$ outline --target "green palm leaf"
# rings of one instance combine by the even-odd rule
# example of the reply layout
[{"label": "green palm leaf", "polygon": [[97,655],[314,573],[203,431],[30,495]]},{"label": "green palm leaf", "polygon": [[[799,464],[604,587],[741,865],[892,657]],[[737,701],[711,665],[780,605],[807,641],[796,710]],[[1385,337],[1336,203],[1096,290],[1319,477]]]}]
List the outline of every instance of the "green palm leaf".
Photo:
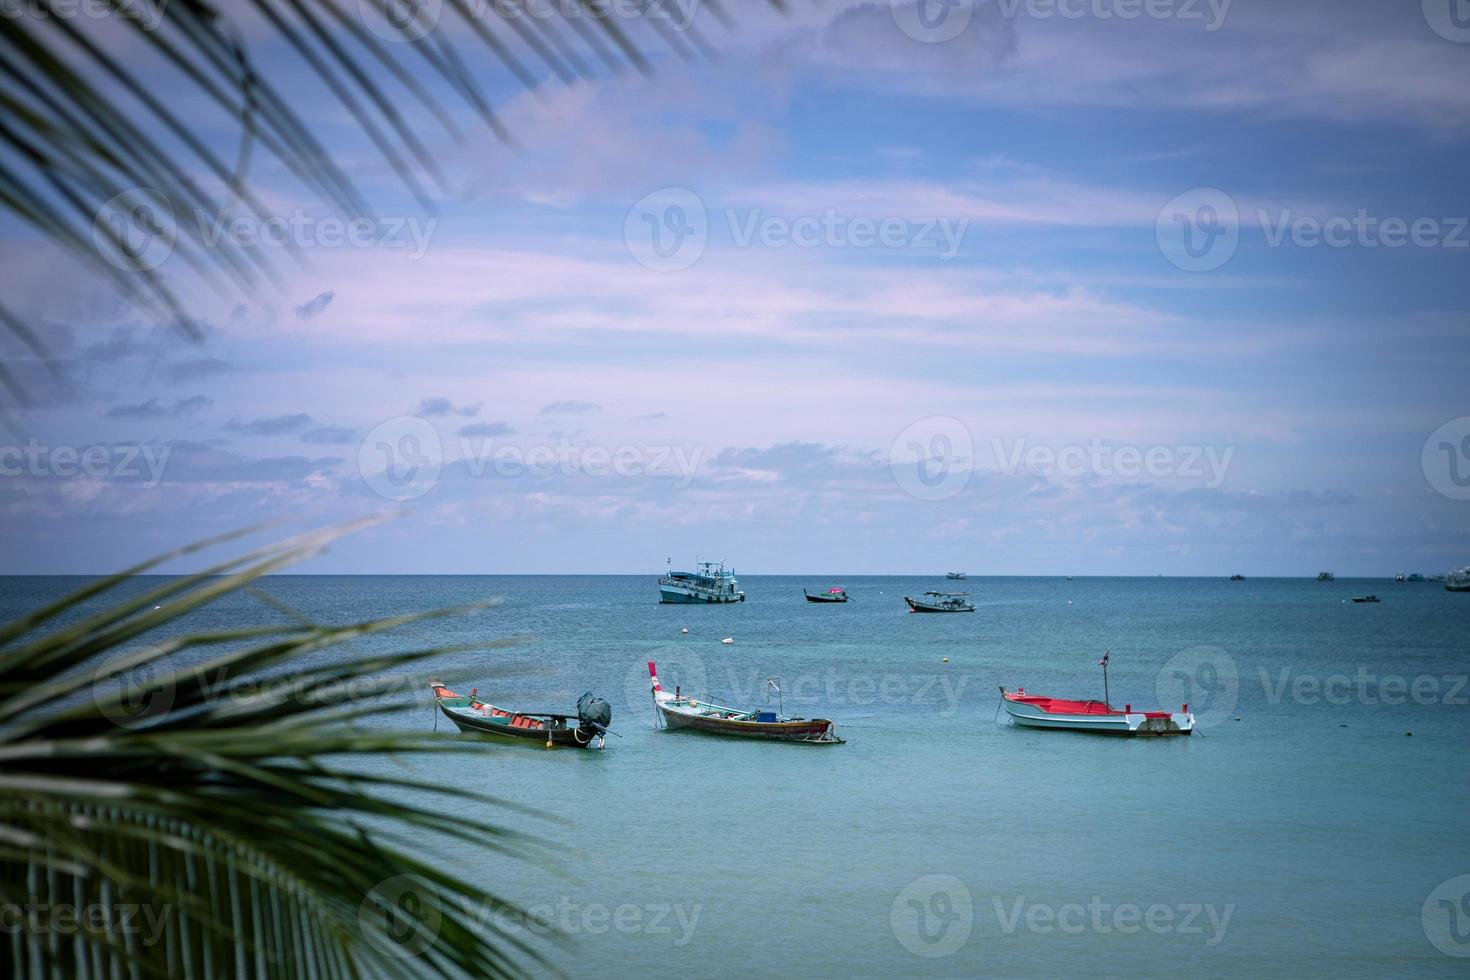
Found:
[{"label": "green palm leaf", "polygon": [[[387,697],[413,683],[403,671],[444,648],[357,657],[303,658],[454,611],[438,611],[335,626],[306,621],[206,632],[181,630],[180,619],[321,548],[345,529],[309,534],[150,588],[124,588],[167,556],[95,583],[0,629],[0,900],[18,928],[0,929],[0,970],[33,977],[518,975],[546,965],[543,951],[489,926],[499,913],[517,911],[504,899],[454,875],[402,843],[433,836],[466,841],[515,861],[552,862],[549,844],[475,815],[515,808],[479,794],[357,770],[352,759],[389,753],[414,754],[484,750],[455,739],[354,724],[405,707]],[[90,910],[94,922],[58,922],[59,908]]]}]

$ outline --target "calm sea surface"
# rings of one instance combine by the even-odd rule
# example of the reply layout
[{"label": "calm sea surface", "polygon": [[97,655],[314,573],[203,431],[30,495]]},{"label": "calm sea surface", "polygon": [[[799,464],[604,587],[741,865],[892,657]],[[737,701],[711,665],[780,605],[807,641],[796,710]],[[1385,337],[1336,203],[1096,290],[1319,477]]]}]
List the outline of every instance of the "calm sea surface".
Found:
[{"label": "calm sea surface", "polygon": [[[748,602],[724,607],[659,606],[654,577],[274,577],[262,590],[314,619],[340,623],[499,597],[503,604],[473,616],[432,622],[351,648],[363,652],[522,637],[506,649],[444,656],[423,669],[504,706],[567,712],[587,689],[613,702],[615,737],[601,753],[480,742],[469,755],[382,760],[383,771],[477,790],[560,815],[562,826],[503,812],[486,815],[561,843],[563,878],[461,844],[436,851],[475,880],[557,922],[571,937],[550,955],[565,973],[582,976],[1220,975],[1461,976],[1469,969],[1470,884],[1470,845],[1470,595],[1387,581],[1143,579],[741,577]],[[1201,724],[1193,738],[1129,740],[1012,729],[997,711],[999,684],[1057,696],[1102,697],[1098,658],[1109,649],[1111,700],[1152,709],[1189,701]],[[766,703],[769,676],[780,678],[785,712],[836,719],[845,746],[762,744],[656,730],[646,684],[650,658],[666,684],[742,707]],[[80,579],[0,578],[0,611],[7,618],[81,584]],[[223,628],[279,620],[279,611],[237,595],[188,619],[188,628]],[[974,615],[907,615],[901,596],[959,584],[978,602]],[[431,731],[436,722],[426,691],[411,690],[412,709],[373,722]],[[800,591],[844,584],[855,600],[842,607],[805,604]],[[1345,601],[1367,591],[1383,597],[1377,606]],[[461,737],[440,717],[440,738]]]}]

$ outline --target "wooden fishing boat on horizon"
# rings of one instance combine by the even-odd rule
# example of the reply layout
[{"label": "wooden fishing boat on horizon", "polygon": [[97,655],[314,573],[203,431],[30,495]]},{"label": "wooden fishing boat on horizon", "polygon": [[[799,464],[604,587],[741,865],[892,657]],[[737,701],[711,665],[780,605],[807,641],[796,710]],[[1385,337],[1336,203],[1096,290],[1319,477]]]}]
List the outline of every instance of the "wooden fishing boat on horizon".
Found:
[{"label": "wooden fishing boat on horizon", "polygon": [[441,684],[430,682],[437,707],[462,731],[539,742],[549,746],[566,746],[580,748],[602,748],[611,718],[611,705],[587,692],[578,701],[576,715],[510,711],[477,699],[477,688],[472,688],[469,696],[458,695]]},{"label": "wooden fishing boat on horizon", "polygon": [[664,727],[670,729],[683,728],[707,733],[768,740],[826,744],[842,744],[844,740],[837,736],[835,723],[826,719],[788,718],[775,711],[745,711],[684,696],[677,686],[673,694],[663,689],[657,675],[655,661],[648,661],[651,685],[656,712]]}]

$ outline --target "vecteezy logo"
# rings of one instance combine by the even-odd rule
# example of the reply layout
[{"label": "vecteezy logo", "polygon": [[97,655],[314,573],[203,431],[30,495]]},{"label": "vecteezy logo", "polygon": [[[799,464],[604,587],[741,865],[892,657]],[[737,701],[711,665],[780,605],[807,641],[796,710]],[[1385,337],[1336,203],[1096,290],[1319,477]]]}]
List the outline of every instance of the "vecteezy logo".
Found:
[{"label": "vecteezy logo", "polygon": [[1421,456],[1421,465],[1430,485],[1440,494],[1454,500],[1470,500],[1470,415],[1450,420],[1435,430],[1425,442]]},{"label": "vecteezy logo", "polygon": [[1470,957],[1470,874],[1464,874],[1444,881],[1430,893],[1421,910],[1421,921],[1426,937],[1441,952],[1448,956],[1459,958]]},{"label": "vecteezy logo", "polygon": [[1183,651],[1170,658],[1159,672],[1156,683],[1156,695],[1160,705],[1169,710],[1174,710],[1174,705],[1188,704],[1197,722],[1206,726],[1225,721],[1236,707],[1239,693],[1239,675],[1235,659],[1222,649],[1210,646],[1200,646]]},{"label": "vecteezy logo", "polygon": [[974,922],[973,898],[969,888],[956,877],[944,873],[921,877],[903,888],[893,900],[890,913],[891,930],[899,943],[914,955],[926,958],[936,958],[953,954],[963,946],[970,936]]},{"label": "vecteezy logo", "polygon": [[1180,269],[1196,272],[1212,271],[1221,267],[1232,257],[1238,244],[1239,230],[1238,211],[1232,197],[1217,188],[1197,188],[1175,196],[1159,213],[1156,223],[1156,240],[1163,256]]},{"label": "vecteezy logo", "polygon": [[958,37],[970,23],[974,10],[974,0],[891,0],[891,13],[896,24],[904,33],[915,40],[925,43],[942,43]]},{"label": "vecteezy logo", "polygon": [[94,247],[103,258],[115,267],[127,271],[147,271],[157,268],[172,254],[178,234],[173,207],[161,193],[150,188],[131,188],[112,197],[99,208],[94,217],[92,235]]},{"label": "vecteezy logo", "polygon": [[423,38],[436,27],[442,13],[443,0],[358,0],[359,18],[370,31],[384,40],[392,42],[414,42]]},{"label": "vecteezy logo", "polygon": [[386,499],[402,501],[417,498],[427,493],[437,484],[442,464],[442,448],[438,432],[430,422],[418,416],[405,416],[388,420],[374,428],[360,444],[358,456],[359,472],[370,489]]},{"label": "vecteezy logo", "polygon": [[165,671],[155,663],[143,663],[125,668],[121,662],[134,656],[136,652],[127,652],[111,658],[99,665],[93,676],[92,697],[102,715],[119,727],[134,728],[167,713],[174,703],[175,689],[171,680],[165,678]]},{"label": "vecteezy logo", "polygon": [[405,958],[420,955],[430,947],[437,937],[442,921],[437,893],[427,881],[415,875],[399,875],[379,883],[365,897],[358,910],[358,924],[363,937],[377,949],[390,956]]},{"label": "vecteezy logo", "polygon": [[951,497],[962,491],[970,479],[974,464],[974,445],[970,432],[961,420],[945,416],[931,416],[916,421],[908,426],[894,439],[889,451],[890,470],[897,484],[908,494],[922,500],[935,501]]},{"label": "vecteezy logo", "polygon": [[650,270],[662,272],[678,271],[689,268],[702,256],[708,239],[708,217],[704,203],[698,195],[686,188],[664,188],[646,195],[633,205],[625,218],[624,237],[627,248],[634,259]]},{"label": "vecteezy logo", "polygon": [[1425,21],[1434,32],[1444,39],[1458,43],[1470,43],[1470,0],[1422,0],[1422,11]]}]

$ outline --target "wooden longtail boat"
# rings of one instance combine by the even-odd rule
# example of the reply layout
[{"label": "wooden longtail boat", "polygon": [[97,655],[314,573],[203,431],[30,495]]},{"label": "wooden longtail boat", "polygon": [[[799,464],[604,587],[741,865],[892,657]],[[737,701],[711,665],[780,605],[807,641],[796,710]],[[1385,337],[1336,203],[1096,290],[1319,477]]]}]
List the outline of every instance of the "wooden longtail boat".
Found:
[{"label": "wooden longtail boat", "polygon": [[666,728],[685,728],[716,734],[739,736],[759,739],[804,742],[822,744],[840,744],[844,741],[837,736],[835,722],[824,719],[787,718],[774,711],[743,711],[683,696],[678,689],[671,693],[663,689],[657,676],[654,661],[648,661],[652,691],[657,713]]},{"label": "wooden longtail boat", "polygon": [[825,593],[813,594],[803,589],[806,601],[814,603],[843,603],[848,602],[849,598],[844,590],[840,588],[831,588]]},{"label": "wooden longtail boat", "polygon": [[1194,726],[1194,718],[1185,704],[1178,714],[1165,711],[1134,711],[1129,704],[1122,710],[1114,709],[1104,701],[1090,700],[1084,701],[1061,699],[1026,694],[1023,688],[1010,693],[1002,686],[1000,690],[1007,711],[1015,724],[1026,727],[1055,729],[1124,736],[1149,736],[1190,735]]},{"label": "wooden longtail boat", "polygon": [[440,684],[430,684],[438,707],[462,732],[472,732],[535,741],[551,746],[568,746],[582,748],[602,748],[611,718],[611,707],[607,702],[588,693],[579,698],[577,715],[517,712],[506,710],[479,700],[475,688],[468,697],[459,695]]},{"label": "wooden longtail boat", "polygon": [[903,597],[909,606],[911,612],[924,613],[961,612],[974,612],[976,607],[967,598],[967,594],[962,592],[953,593],[933,591],[925,592],[924,598]]}]

